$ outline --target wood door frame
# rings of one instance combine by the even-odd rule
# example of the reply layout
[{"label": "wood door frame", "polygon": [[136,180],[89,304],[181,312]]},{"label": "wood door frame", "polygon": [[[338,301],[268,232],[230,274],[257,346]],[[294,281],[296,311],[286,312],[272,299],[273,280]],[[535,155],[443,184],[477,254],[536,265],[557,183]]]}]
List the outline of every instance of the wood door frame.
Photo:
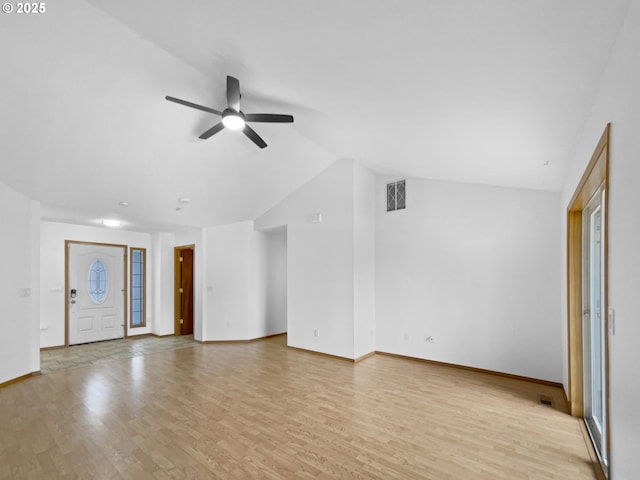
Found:
[{"label": "wood door frame", "polygon": [[180,276],[180,254],[182,250],[192,250],[194,262],[193,269],[193,276],[192,283],[194,286],[193,290],[194,316],[193,322],[195,332],[195,244],[179,246],[174,247],[174,336],[181,336],[181,330],[180,320],[181,312],[181,302],[179,282]]},{"label": "wood door frame", "polygon": [[71,244],[84,245],[90,245],[106,247],[115,247],[123,249],[123,266],[124,294],[123,302],[124,338],[128,337],[128,319],[127,315],[128,297],[127,264],[128,266],[128,246],[121,244],[114,244],[94,242],[69,240],[65,240],[65,288],[64,292],[65,306],[65,341],[64,346],[69,348],[69,306],[68,299],[70,287],[69,282],[69,250]]},{"label": "wood door frame", "polygon": [[569,412],[574,416],[584,418],[583,377],[582,289],[583,283],[582,260],[582,231],[583,211],[594,194],[604,185],[604,219],[602,228],[604,241],[604,292],[605,368],[606,406],[605,414],[607,426],[606,433],[607,449],[606,456],[610,459],[609,370],[609,332],[608,309],[608,255],[609,239],[608,234],[609,212],[609,168],[610,122],[603,133],[567,208],[567,307],[568,341],[568,378],[569,382],[568,403]]}]

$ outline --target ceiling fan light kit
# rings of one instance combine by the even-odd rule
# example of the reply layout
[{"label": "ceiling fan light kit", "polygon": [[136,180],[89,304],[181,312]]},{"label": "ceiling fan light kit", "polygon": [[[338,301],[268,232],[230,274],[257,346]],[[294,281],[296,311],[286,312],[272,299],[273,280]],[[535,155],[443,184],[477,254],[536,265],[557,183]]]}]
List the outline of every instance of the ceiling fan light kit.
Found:
[{"label": "ceiling fan light kit", "polygon": [[222,112],[214,109],[183,100],[174,97],[166,96],[166,100],[209,113],[221,116],[221,121],[199,136],[200,139],[207,139],[225,128],[232,130],[240,130],[260,148],[265,148],[267,144],[246,122],[281,123],[293,123],[294,120],[292,115],[278,114],[244,114],[240,109],[240,99],[241,97],[238,78],[227,76],[227,100],[228,106]]},{"label": "ceiling fan light kit", "polygon": [[244,116],[241,112],[237,112],[228,108],[223,111],[222,118],[222,122],[225,128],[233,130],[239,130],[244,128],[246,124]]}]

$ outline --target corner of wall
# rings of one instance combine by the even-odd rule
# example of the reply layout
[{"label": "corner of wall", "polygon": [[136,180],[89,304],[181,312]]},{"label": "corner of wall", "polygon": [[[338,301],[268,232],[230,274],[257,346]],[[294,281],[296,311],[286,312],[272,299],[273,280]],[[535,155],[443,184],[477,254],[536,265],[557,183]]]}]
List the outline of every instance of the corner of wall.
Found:
[{"label": "corner of wall", "polygon": [[375,351],[375,205],[375,176],[372,171],[355,161],[353,167],[353,284],[354,310],[353,314],[354,358],[358,358]]},{"label": "corner of wall", "polygon": [[39,202],[31,199],[30,206],[30,250],[31,254],[30,265],[31,311],[31,371],[35,372],[40,370],[40,261],[40,219],[41,215]]}]

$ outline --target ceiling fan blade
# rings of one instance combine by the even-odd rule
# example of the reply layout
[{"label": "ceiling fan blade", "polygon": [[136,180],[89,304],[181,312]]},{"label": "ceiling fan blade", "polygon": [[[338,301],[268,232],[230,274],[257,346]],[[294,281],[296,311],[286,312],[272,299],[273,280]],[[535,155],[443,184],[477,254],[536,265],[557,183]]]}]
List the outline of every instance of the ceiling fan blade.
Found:
[{"label": "ceiling fan blade", "polygon": [[221,121],[199,136],[200,139],[207,139],[217,133],[223,129],[224,129],[224,126]]},{"label": "ceiling fan blade", "polygon": [[245,114],[245,120],[252,122],[280,123],[293,123],[294,119],[292,115],[276,114]]},{"label": "ceiling fan blade", "polygon": [[243,133],[255,143],[259,148],[263,148],[267,147],[267,145],[264,141],[252,128],[247,125],[243,128]]},{"label": "ceiling fan blade", "polygon": [[227,98],[228,106],[236,111],[240,111],[240,97],[241,97],[239,84],[239,80],[231,76],[227,76]]},{"label": "ceiling fan blade", "polygon": [[185,106],[204,111],[210,113],[218,115],[222,115],[222,112],[208,107],[203,106],[190,102],[173,97],[169,96],[165,96],[166,100],[180,104]]}]

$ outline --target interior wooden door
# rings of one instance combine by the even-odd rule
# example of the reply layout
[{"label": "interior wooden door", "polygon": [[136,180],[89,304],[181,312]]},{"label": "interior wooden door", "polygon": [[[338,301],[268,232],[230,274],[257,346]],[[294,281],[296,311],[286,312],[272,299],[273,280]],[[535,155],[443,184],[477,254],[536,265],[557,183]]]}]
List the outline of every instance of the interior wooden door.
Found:
[{"label": "interior wooden door", "polygon": [[181,261],[181,335],[188,335],[193,334],[193,316],[194,312],[193,303],[193,250],[189,249],[181,250],[182,263]]},{"label": "interior wooden door", "polygon": [[175,335],[188,335],[193,334],[194,326],[194,246],[175,247],[175,293],[174,297],[175,311],[175,326],[174,331]]}]

